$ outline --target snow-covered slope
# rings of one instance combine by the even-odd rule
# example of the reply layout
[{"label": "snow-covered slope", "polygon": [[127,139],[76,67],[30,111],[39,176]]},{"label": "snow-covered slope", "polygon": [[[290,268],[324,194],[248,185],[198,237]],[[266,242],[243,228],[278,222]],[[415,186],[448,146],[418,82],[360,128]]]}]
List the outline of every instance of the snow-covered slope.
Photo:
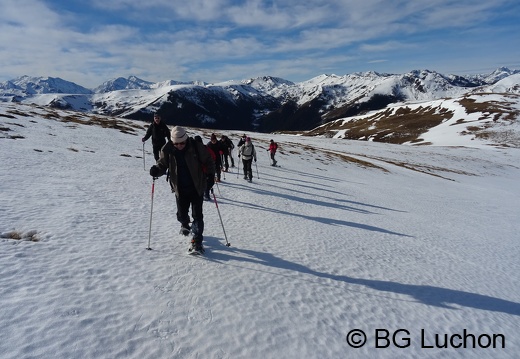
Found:
[{"label": "snow-covered slope", "polygon": [[520,94],[520,72],[519,74],[515,74],[507,77],[491,85],[485,86],[479,89],[474,90],[473,92],[479,91],[483,92],[498,93],[509,93]]},{"label": "snow-covered slope", "polygon": [[[163,177],[153,182],[147,171],[153,160],[150,143],[143,148],[140,139],[145,131],[143,123],[20,104],[0,103],[0,215],[0,351],[2,359],[39,358],[409,358],[516,358],[520,350],[520,298],[519,275],[520,151],[510,148],[415,147],[336,139],[250,133],[259,155],[251,185],[233,168],[215,190],[218,207],[209,201],[204,204],[206,257],[197,259],[186,255],[188,240],[178,234],[173,195]],[[277,158],[281,167],[270,167],[266,147],[272,137],[280,146]],[[190,135],[200,134],[207,142],[211,133],[189,128]],[[226,131],[232,140],[236,144],[241,131]],[[231,246],[227,248],[220,217]]]},{"label": "snow-covered slope", "polygon": [[[306,133],[308,135],[394,143],[399,144],[424,145],[457,146],[461,145],[470,147],[491,146],[509,146],[520,148],[520,96],[513,93],[516,80],[509,81],[506,79],[499,82],[494,86],[498,93],[492,93],[486,88],[480,88],[480,91],[457,98],[404,104],[390,105],[383,110],[370,112],[365,115],[352,117],[329,122]],[[508,85],[510,92],[501,91]]]}]

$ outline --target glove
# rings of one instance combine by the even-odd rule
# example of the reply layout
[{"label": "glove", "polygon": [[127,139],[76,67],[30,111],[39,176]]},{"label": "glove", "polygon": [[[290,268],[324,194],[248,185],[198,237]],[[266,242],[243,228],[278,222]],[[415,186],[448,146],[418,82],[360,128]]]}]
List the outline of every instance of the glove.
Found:
[{"label": "glove", "polygon": [[158,167],[155,165],[150,168],[150,175],[155,178],[156,178],[160,176],[160,171],[159,167]]},{"label": "glove", "polygon": [[254,160],[255,164],[257,161],[255,158]]},{"label": "glove", "polygon": [[238,156],[239,159],[241,157],[239,153]]},{"label": "glove", "polygon": [[142,139],[143,144],[145,141],[144,136]]}]

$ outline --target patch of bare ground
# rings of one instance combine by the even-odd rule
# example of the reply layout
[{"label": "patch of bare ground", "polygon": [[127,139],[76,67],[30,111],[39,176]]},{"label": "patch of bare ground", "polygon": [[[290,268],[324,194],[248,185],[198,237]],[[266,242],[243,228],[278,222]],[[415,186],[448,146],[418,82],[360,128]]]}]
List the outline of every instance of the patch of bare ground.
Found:
[{"label": "patch of bare ground", "polygon": [[[480,123],[467,126],[465,130],[460,133],[464,135],[471,135],[479,139],[490,140],[498,146],[507,147],[520,147],[520,137],[513,129],[501,128],[497,127],[497,122],[514,123],[520,116],[520,111],[513,106],[518,100],[509,102],[505,101],[488,101],[478,102],[473,98],[467,96],[458,101],[465,109],[468,114],[473,113],[481,113],[481,115],[477,120],[469,121],[462,119],[458,119],[454,125],[466,125],[477,121]],[[519,99],[520,95],[512,94],[501,94],[505,98]]]},{"label": "patch of bare ground", "polygon": [[4,117],[15,118],[14,116],[33,117],[41,117],[47,119],[51,119],[70,124],[69,128],[75,128],[75,125],[84,125],[99,126],[105,128],[110,128],[115,129],[127,134],[137,135],[136,131],[141,131],[145,129],[145,126],[115,118],[103,117],[92,115],[71,112],[61,113],[52,109],[42,108],[46,113],[39,113],[28,111],[25,112],[17,110],[9,110],[7,115],[3,115]]},{"label": "patch of bare ground", "polygon": [[72,123],[86,125],[94,125],[99,126],[105,128],[110,128],[115,129],[128,134],[136,135],[136,130],[141,130],[144,128],[142,126],[126,122],[118,119],[97,117],[98,116],[89,116],[85,118],[79,115],[71,114],[73,115],[61,116],[59,117],[59,121],[67,123]]},{"label": "patch of bare ground", "polygon": [[13,115],[15,115],[25,117],[29,117],[32,115],[29,113],[17,110],[8,110],[7,112]]},{"label": "patch of bare ground", "polygon": [[17,231],[9,231],[11,232],[1,233],[0,238],[16,240],[18,240],[37,242],[40,241],[37,231],[29,231],[25,233]]},{"label": "patch of bare ground", "polygon": [[[499,118],[508,121],[514,121],[520,115],[520,111],[511,106],[517,102],[513,101],[509,102],[500,101],[485,101],[479,102],[468,94],[457,102],[463,106],[468,114],[475,113],[483,113],[479,120],[484,120],[489,119],[496,122]],[[519,98],[520,95],[510,94],[502,94],[503,97],[508,98]],[[480,95],[486,95],[485,93]]]},{"label": "patch of bare ground", "polygon": [[420,136],[429,129],[438,125],[453,116],[453,112],[447,109],[428,106],[422,107],[422,106],[415,109],[414,110],[407,106],[395,109],[389,108],[386,110],[364,118],[350,121],[335,121],[305,133],[305,135],[310,136],[323,135],[328,137],[332,137],[339,131],[345,131],[345,139],[364,140],[396,144],[402,144],[408,142],[421,142]]}]

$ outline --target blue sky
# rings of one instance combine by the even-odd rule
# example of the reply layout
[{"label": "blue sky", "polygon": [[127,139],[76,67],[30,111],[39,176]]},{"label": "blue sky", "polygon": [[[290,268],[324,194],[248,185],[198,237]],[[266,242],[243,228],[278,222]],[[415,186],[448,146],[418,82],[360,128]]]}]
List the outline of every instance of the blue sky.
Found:
[{"label": "blue sky", "polygon": [[355,72],[374,71],[385,73],[404,73],[417,69],[428,69],[447,74],[465,74],[488,73],[501,66],[520,70],[520,2],[516,0],[448,0],[411,1],[397,0],[306,0],[265,1],[209,0],[86,0],[82,1],[0,0],[0,83],[23,75],[58,77],[92,89],[109,79],[134,75],[145,80],[155,82],[168,80],[218,82],[229,80],[241,80],[264,75],[276,76],[295,82],[305,81],[321,74],[343,75]]}]

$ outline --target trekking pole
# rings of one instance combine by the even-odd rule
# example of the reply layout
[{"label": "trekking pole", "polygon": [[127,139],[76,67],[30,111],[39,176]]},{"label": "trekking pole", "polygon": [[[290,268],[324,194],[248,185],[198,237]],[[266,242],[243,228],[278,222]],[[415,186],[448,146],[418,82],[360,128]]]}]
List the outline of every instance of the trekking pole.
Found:
[{"label": "trekking pole", "polygon": [[257,162],[255,160],[255,164],[257,173],[257,177],[259,180],[259,175]]},{"label": "trekking pole", "polygon": [[145,147],[144,149],[145,145],[143,141],[143,150],[142,148],[143,156],[143,166],[145,171],[146,171],[145,156]]},{"label": "trekking pole", "polygon": [[221,196],[221,194],[218,182],[216,180],[215,183],[217,187],[218,193],[219,191],[219,196]]},{"label": "trekking pole", "polygon": [[[221,168],[225,166],[225,157],[223,153],[221,155],[221,162],[222,166]],[[223,172],[224,172],[223,177],[225,181],[226,177],[225,179],[225,171],[220,171]]]},{"label": "trekking pole", "polygon": [[240,170],[240,163],[241,161],[239,157],[238,159],[237,174],[237,179],[239,178]]},{"label": "trekking pole", "polygon": [[230,244],[227,238],[227,237],[224,226],[223,222],[218,205],[215,194],[213,190],[214,189],[211,189],[212,195],[213,193],[214,200],[217,210],[219,217],[223,230],[226,242],[226,246],[229,247],[230,247]]},{"label": "trekking pole", "polygon": [[151,208],[150,219],[149,232],[148,247],[145,249],[149,250],[152,250],[151,246],[150,248],[151,234],[152,222],[153,206],[154,190],[156,177],[153,177],[152,189],[151,194]]}]

